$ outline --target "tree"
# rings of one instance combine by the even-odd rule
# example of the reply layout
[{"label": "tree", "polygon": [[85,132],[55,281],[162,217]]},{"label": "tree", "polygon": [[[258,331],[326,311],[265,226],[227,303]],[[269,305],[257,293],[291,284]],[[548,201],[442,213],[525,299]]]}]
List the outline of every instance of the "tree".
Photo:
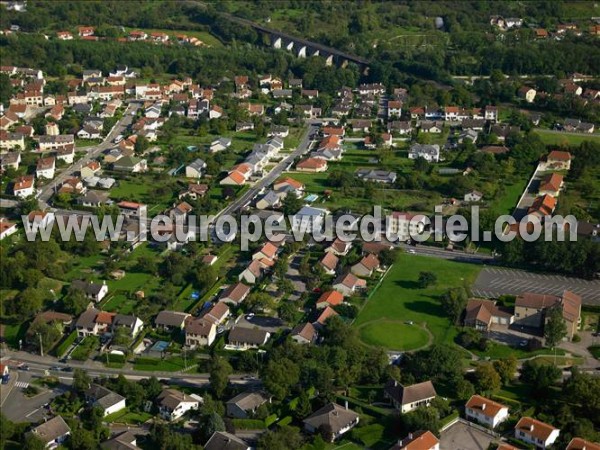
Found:
[{"label": "tree", "polygon": [[396,260],[398,255],[398,250],[396,249],[384,249],[379,253],[378,257],[380,261],[380,263],[384,266],[388,266],[388,267],[395,263]]},{"label": "tree", "polygon": [[222,195],[223,199],[228,199],[235,198],[236,194],[236,193],[235,189],[231,186],[225,186],[222,191]]},{"label": "tree", "polygon": [[226,431],[225,424],[221,416],[217,413],[213,411],[213,412],[203,416],[200,421],[201,426],[198,428],[201,430],[202,438],[202,442],[206,442],[211,437],[214,432],[221,431]]},{"label": "tree", "polygon": [[134,147],[134,151],[136,155],[140,155],[142,154],[149,148],[150,144],[149,140],[144,136],[139,136],[138,134]]},{"label": "tree", "polygon": [[518,363],[517,359],[513,356],[497,360],[493,362],[494,367],[496,371],[499,375],[503,384],[505,385],[509,383],[513,379],[517,369]]},{"label": "tree", "polygon": [[72,432],[70,440],[68,442],[68,446],[73,450],[97,450],[97,444],[96,439],[93,433],[81,427],[78,427]]},{"label": "tree", "polygon": [[492,364],[488,363],[484,363],[486,364],[481,364],[476,368],[475,373],[476,384],[479,391],[495,391],[499,389],[501,385],[501,379],[499,374],[497,373]]},{"label": "tree", "polygon": [[115,330],[112,340],[112,343],[115,345],[127,347],[131,344],[132,340],[131,336],[128,329],[124,327],[120,327]]},{"label": "tree", "polygon": [[215,282],[217,278],[217,272],[214,266],[207,265],[200,265],[196,271],[195,276],[195,280],[197,285],[199,289],[205,290],[209,289]]},{"label": "tree", "polygon": [[274,306],[274,300],[272,296],[265,292],[257,292],[255,291],[250,294],[244,303],[246,308],[252,311],[263,311],[267,309],[272,309]]},{"label": "tree", "polygon": [[427,271],[422,271],[419,273],[418,284],[421,289],[424,289],[428,287],[437,283],[437,277],[433,272]]},{"label": "tree", "polygon": [[25,437],[24,443],[23,450],[45,450],[46,446],[45,442],[41,440],[38,436],[32,433],[28,433]]},{"label": "tree", "polygon": [[442,296],[441,299],[442,307],[454,323],[457,323],[460,318],[468,300],[468,295],[465,289],[461,287],[448,289]]},{"label": "tree", "polygon": [[555,366],[541,363],[534,360],[528,360],[522,365],[520,378],[524,383],[529,384],[534,392],[543,392],[557,381],[561,375],[561,370]]},{"label": "tree", "polygon": [[472,383],[467,380],[463,378],[459,378],[455,385],[456,394],[458,399],[464,400],[468,400],[471,396],[475,394],[475,388]]},{"label": "tree", "polygon": [[440,420],[439,413],[436,408],[431,406],[429,407],[419,407],[410,413],[402,415],[402,421],[405,429],[410,430],[428,430],[437,434],[440,427]]},{"label": "tree", "polygon": [[73,373],[73,382],[72,387],[74,391],[78,393],[82,393],[86,391],[90,387],[91,383],[91,379],[85,370],[77,368]]},{"label": "tree", "polygon": [[221,398],[223,395],[229,383],[229,376],[233,370],[231,366],[227,360],[215,354],[211,360],[210,365],[210,383],[214,393],[217,398]]},{"label": "tree", "polygon": [[303,203],[302,199],[297,197],[294,195],[287,195],[282,203],[282,210],[286,216],[292,215],[299,211],[303,207]]},{"label": "tree", "polygon": [[269,430],[261,435],[258,441],[257,449],[262,450],[283,450],[296,449],[302,447],[303,439],[297,428],[286,426],[280,426],[273,431]]},{"label": "tree", "polygon": [[291,388],[299,383],[300,371],[299,366],[293,361],[287,358],[283,358],[279,359],[271,359],[264,370],[262,377],[266,389],[278,400],[283,400],[289,395]]},{"label": "tree", "polygon": [[546,345],[552,348],[556,347],[557,344],[561,342],[563,338],[567,335],[567,328],[565,320],[562,313],[562,308],[558,307],[553,307],[550,311],[548,319],[544,327],[544,336],[546,340]]}]

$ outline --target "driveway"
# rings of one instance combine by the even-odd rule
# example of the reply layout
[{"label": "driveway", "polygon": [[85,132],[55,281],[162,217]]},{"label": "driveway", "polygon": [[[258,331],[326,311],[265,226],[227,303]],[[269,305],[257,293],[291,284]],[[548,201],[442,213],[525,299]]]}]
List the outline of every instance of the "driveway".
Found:
[{"label": "driveway", "polygon": [[302,294],[306,291],[306,286],[301,277],[299,273],[299,265],[302,259],[303,255],[302,253],[298,253],[290,260],[286,274],[286,278],[290,280],[294,286],[294,290],[292,294],[290,294],[289,299],[293,301],[298,300]]},{"label": "driveway", "polygon": [[492,324],[491,330],[487,334],[488,338],[503,344],[513,347],[520,347],[521,343],[534,337],[541,338],[538,329],[524,329],[520,330],[513,327],[511,328],[504,325]]},{"label": "driveway", "polygon": [[246,318],[249,316],[242,316],[235,325],[240,326],[248,328],[258,328],[265,331],[272,333],[276,332],[282,328],[286,328],[283,321],[281,319],[272,317],[264,316],[255,316],[251,318]]}]

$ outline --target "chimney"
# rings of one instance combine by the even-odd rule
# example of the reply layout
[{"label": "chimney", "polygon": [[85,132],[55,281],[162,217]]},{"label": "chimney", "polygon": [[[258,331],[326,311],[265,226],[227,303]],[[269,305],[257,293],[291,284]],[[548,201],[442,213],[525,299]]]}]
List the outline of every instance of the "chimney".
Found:
[{"label": "chimney", "polygon": [[409,440],[412,440],[413,438],[413,434],[411,431],[408,436]]},{"label": "chimney", "polygon": [[484,411],[485,411],[486,407],[486,403],[483,403],[481,407],[481,410]]},{"label": "chimney", "polygon": [[348,402],[346,399],[345,404],[345,409],[348,410]]},{"label": "chimney", "polygon": [[534,424],[531,424],[530,427],[530,428],[531,433],[534,429]]}]

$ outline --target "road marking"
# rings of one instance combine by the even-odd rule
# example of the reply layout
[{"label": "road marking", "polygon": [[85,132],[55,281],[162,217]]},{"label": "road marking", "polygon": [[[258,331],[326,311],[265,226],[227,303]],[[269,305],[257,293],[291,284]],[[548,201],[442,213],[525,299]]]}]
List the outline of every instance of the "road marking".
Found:
[{"label": "road marking", "polygon": [[15,387],[22,388],[26,388],[30,385],[28,384],[30,383],[22,381],[18,381],[15,383]]},{"label": "road marking", "polygon": [[32,411],[25,416],[26,418],[27,416],[27,418],[36,413],[41,409],[41,408],[42,407],[38,408]]}]

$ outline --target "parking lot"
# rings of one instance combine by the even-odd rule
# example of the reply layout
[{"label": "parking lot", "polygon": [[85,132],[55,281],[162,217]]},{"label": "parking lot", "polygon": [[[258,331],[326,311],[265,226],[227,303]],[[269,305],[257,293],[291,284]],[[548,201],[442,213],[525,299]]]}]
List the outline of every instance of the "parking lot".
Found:
[{"label": "parking lot", "polygon": [[569,290],[581,296],[585,305],[600,305],[600,280],[587,280],[556,275],[537,274],[519,270],[487,267],[482,270],[472,288],[472,294],[477,297],[490,298],[496,298],[502,295],[519,295],[525,292],[559,295],[565,290]]},{"label": "parking lot", "polygon": [[488,450],[490,443],[497,441],[491,435],[460,421],[441,433],[440,440],[440,449],[465,450]]}]

